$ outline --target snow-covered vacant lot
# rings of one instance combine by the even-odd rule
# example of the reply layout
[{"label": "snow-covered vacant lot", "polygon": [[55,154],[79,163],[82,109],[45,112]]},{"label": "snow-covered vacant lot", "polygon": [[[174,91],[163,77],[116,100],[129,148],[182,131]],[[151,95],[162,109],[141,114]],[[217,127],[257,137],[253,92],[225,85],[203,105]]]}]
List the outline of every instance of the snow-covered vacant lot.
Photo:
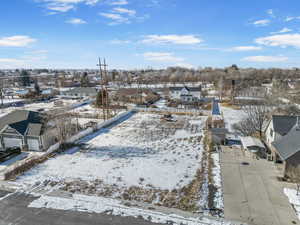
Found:
[{"label": "snow-covered vacant lot", "polygon": [[196,210],[204,204],[201,194],[203,187],[202,180],[203,176],[202,172],[203,140],[203,128],[207,117],[175,116],[176,122],[167,122],[160,119],[161,115],[137,113],[129,119],[112,128],[102,130],[83,139],[84,147],[71,149],[67,152],[59,155],[39,165],[18,178],[16,182],[25,186],[33,186],[39,184],[45,185],[45,188],[54,189],[58,188],[72,193],[93,195],[140,201],[188,210]]}]

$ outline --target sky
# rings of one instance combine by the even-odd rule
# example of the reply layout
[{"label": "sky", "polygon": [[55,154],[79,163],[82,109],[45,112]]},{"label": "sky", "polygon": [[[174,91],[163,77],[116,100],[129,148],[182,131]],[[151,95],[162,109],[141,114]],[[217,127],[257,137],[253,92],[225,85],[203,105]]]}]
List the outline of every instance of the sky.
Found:
[{"label": "sky", "polygon": [[171,66],[179,66],[191,68],[206,67],[216,67],[221,68],[236,64],[240,67],[268,68],[272,67],[285,68],[300,67],[300,2],[296,0],[218,0],[214,1],[208,0],[1,0],[0,7],[0,69],[17,68],[96,69],[98,57],[105,58],[110,69],[124,69],[163,68]]}]

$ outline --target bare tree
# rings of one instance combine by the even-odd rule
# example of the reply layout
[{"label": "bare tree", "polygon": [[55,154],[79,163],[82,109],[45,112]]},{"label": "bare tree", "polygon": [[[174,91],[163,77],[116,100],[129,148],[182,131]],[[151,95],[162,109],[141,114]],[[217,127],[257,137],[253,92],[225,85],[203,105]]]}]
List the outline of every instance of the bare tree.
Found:
[{"label": "bare tree", "polygon": [[271,110],[271,108],[265,104],[261,105],[249,105],[244,107],[243,109],[246,114],[247,114],[247,118],[240,123],[239,127],[243,129],[240,129],[247,132],[244,132],[248,135],[252,135],[256,133],[258,133],[261,139],[263,135],[263,132],[266,126],[269,119],[269,114]]},{"label": "bare tree", "polygon": [[248,118],[244,119],[241,122],[233,124],[233,126],[232,126],[234,130],[240,133],[245,136],[250,136],[254,134],[256,132],[254,128],[250,119]]},{"label": "bare tree", "polygon": [[59,142],[60,143],[64,143],[67,139],[69,137],[73,134],[73,130],[72,119],[71,115],[70,115],[66,113],[66,114],[58,116],[59,117],[54,118],[55,125],[56,131],[56,136]]}]

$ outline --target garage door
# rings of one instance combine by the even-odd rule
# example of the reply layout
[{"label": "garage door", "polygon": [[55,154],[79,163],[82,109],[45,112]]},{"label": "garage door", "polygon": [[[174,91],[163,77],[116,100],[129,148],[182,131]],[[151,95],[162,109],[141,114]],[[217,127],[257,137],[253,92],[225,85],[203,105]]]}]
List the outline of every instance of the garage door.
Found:
[{"label": "garage door", "polygon": [[38,151],[40,150],[39,141],[36,139],[27,139],[28,147],[29,150],[32,151]]},{"label": "garage door", "polygon": [[4,147],[7,148],[20,147],[21,149],[22,145],[22,139],[16,138],[14,138],[4,137],[3,142],[4,140]]}]

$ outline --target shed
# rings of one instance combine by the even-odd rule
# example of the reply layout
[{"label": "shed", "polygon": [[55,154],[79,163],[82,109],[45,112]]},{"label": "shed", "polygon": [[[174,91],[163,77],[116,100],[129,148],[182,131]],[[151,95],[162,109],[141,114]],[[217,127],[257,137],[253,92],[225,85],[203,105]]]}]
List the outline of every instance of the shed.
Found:
[{"label": "shed", "polygon": [[245,137],[241,137],[241,141],[242,147],[243,149],[253,153],[258,154],[264,156],[266,155],[266,150],[265,146],[259,139],[249,136]]}]

